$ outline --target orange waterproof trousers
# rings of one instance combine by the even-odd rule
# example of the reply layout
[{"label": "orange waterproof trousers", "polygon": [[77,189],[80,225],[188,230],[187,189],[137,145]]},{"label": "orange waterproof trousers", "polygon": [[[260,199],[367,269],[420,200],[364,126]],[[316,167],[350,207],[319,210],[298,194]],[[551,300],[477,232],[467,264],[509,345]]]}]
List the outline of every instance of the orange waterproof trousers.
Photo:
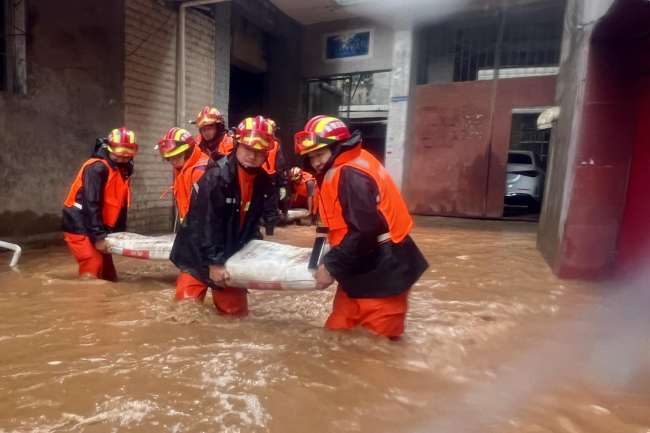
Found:
[{"label": "orange waterproof trousers", "polygon": [[83,275],[92,276],[96,278],[111,281],[117,281],[117,273],[113,263],[112,256],[109,254],[102,253],[96,249],[89,237],[79,234],[64,232],[64,238],[71,252],[79,264],[79,276]]},{"label": "orange waterproof trousers", "polygon": [[396,338],[402,335],[404,331],[404,325],[407,309],[408,290],[399,295],[383,298],[350,298],[340,286],[337,289],[333,303],[333,309],[325,325],[329,330],[337,330],[350,329],[360,325],[381,336]]},{"label": "orange waterproof trousers", "polygon": [[[248,314],[248,310],[247,293],[245,289],[229,287],[219,289],[212,289],[213,302],[218,311],[223,314],[235,316],[244,316]],[[175,300],[195,299],[203,302],[207,292],[208,286],[188,273],[181,272],[177,278]]]}]

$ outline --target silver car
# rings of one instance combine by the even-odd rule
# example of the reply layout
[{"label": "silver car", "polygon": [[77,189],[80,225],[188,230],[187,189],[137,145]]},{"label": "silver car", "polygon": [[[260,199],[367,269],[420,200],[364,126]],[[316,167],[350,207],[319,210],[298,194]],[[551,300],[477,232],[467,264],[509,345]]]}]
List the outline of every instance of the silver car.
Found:
[{"label": "silver car", "polygon": [[534,211],[538,211],[541,206],[545,177],[545,173],[541,165],[539,157],[532,151],[527,151],[511,150],[508,154],[507,172],[505,196],[505,205],[525,205]]}]

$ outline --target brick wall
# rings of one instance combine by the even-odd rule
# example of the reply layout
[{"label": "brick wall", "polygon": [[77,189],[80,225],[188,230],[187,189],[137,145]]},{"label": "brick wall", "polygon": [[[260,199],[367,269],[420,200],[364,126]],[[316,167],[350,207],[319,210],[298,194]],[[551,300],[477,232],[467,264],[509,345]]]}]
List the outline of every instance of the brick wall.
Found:
[{"label": "brick wall", "polygon": [[231,3],[227,2],[214,5],[215,21],[215,86],[214,90],[215,96],[215,103],[226,118],[226,123],[228,124],[228,115],[230,84],[230,60],[231,38]]},{"label": "brick wall", "polygon": [[214,104],[215,60],[215,24],[213,19],[197,11],[190,10],[187,14],[186,27],[187,31],[186,42],[186,109],[184,127],[188,128],[187,122],[194,119],[203,106]]},{"label": "brick wall", "polygon": [[[136,132],[140,146],[140,151],[136,159],[136,172],[133,183],[134,196],[129,221],[129,230],[145,233],[169,231],[172,223],[172,203],[170,197],[160,200],[160,194],[169,187],[172,180],[170,167],[162,162],[154,146],[162,134],[175,124],[176,85],[176,40],[177,12],[154,0],[125,0],[125,42],[126,50],[124,87],[125,103],[125,124]],[[187,15],[186,30],[187,64],[186,87],[187,103],[186,120],[192,119],[202,106],[214,102],[214,76],[215,29],[214,20],[197,11],[190,10]]]}]

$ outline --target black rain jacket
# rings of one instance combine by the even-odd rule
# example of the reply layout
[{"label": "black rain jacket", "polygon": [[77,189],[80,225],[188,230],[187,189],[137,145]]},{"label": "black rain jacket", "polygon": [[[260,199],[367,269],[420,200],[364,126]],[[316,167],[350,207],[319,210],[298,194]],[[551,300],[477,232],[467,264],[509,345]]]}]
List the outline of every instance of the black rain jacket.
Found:
[{"label": "black rain jacket", "polygon": [[[104,187],[108,179],[109,171],[103,163],[98,161],[85,167],[82,177],[83,184],[79,190],[75,201],[81,205],[82,209],[75,207],[64,207],[62,213],[62,228],[64,232],[87,235],[93,243],[104,238],[111,232],[121,232],[126,230],[127,216],[127,207],[122,209],[115,227],[111,229],[103,224],[102,215],[102,208]],[[124,178],[130,177],[133,172],[133,160],[125,164],[117,164],[111,160],[105,148],[98,148],[90,158],[99,158],[105,160],[115,169],[119,170]]]},{"label": "black rain jacket", "polygon": [[[339,282],[342,289],[352,298],[377,298],[395,296],[408,290],[418,280],[428,267],[427,261],[411,237],[407,237],[399,243],[389,241],[379,244],[377,238],[388,231],[388,224],[378,208],[377,199],[379,192],[378,186],[372,178],[355,168],[344,166],[341,170],[338,195],[344,219],[348,227],[348,232],[340,244],[330,250],[324,257],[324,265],[333,277]],[[331,163],[342,153],[351,147],[343,147],[336,150]],[[322,175],[317,179],[322,183]]]},{"label": "black rain jacket", "polygon": [[227,260],[253,239],[262,239],[260,224],[268,198],[273,191],[271,179],[261,168],[254,181],[251,205],[245,217],[243,227],[240,227],[240,210],[241,196],[238,177],[238,163],[234,152],[215,163],[211,162],[206,172],[198,182],[198,192],[191,200],[190,210],[176,237],[170,257],[171,261],[181,270],[210,285],[208,266],[213,265],[224,265]]}]

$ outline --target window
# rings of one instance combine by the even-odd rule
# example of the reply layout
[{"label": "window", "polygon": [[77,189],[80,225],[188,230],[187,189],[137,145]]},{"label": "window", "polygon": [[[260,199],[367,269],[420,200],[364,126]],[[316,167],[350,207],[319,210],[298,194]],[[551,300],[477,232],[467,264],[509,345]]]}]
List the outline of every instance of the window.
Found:
[{"label": "window", "polygon": [[519,7],[513,6],[502,9],[465,15],[444,23],[421,29],[419,35],[421,42],[420,64],[418,66],[418,85],[439,82],[486,80],[494,78],[497,67],[499,78],[509,78],[557,74],[559,65],[565,5],[563,1],[547,0]]},{"label": "window", "polygon": [[527,151],[533,152],[536,158],[536,164],[543,169],[546,169],[547,159],[548,161],[549,146],[551,135],[551,129],[541,130],[537,129],[537,119],[540,113],[536,112],[534,113],[513,113],[512,118],[512,127],[510,145],[510,150]]},{"label": "window", "polygon": [[527,154],[513,153],[509,153],[508,160],[508,164],[532,164],[532,160],[531,160],[530,156],[526,155]]},{"label": "window", "polygon": [[390,98],[390,72],[386,71],[338,75],[325,78],[308,80],[308,109],[310,116],[318,114],[326,114],[341,118],[348,121],[363,118],[388,118],[388,106]]}]

